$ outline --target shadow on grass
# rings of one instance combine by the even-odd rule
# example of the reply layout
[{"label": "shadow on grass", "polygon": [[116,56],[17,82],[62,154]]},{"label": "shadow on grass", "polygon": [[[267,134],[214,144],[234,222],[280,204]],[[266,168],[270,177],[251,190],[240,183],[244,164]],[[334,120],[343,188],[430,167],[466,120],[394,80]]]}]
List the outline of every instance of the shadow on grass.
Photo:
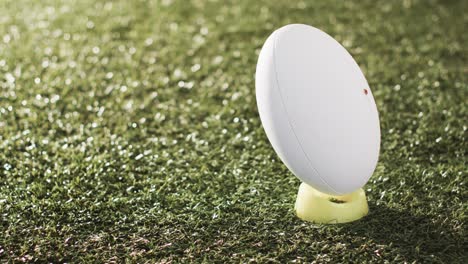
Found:
[{"label": "shadow on grass", "polygon": [[408,211],[401,211],[390,208],[384,206],[370,205],[370,214],[360,221],[354,222],[343,226],[344,231],[371,239],[380,244],[390,245],[402,255],[405,259],[412,260],[417,259],[432,262],[454,263],[467,257],[466,239],[463,237],[462,230],[458,232],[452,228],[449,224],[442,220],[431,215],[415,215]]}]

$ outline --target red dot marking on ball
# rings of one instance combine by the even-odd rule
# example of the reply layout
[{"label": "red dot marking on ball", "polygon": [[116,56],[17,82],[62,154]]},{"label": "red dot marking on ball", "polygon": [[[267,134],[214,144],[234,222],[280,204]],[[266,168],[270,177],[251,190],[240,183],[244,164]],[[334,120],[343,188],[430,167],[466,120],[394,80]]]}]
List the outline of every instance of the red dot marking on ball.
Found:
[{"label": "red dot marking on ball", "polygon": [[363,89],[365,95],[369,94],[368,93],[368,90],[367,89]]}]

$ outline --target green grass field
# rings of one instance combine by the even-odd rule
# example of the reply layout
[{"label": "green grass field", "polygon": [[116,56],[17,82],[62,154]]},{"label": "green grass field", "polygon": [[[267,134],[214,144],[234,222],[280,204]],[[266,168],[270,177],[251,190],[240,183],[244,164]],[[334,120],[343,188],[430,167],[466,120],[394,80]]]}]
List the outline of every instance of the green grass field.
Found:
[{"label": "green grass field", "polygon": [[[0,0],[0,260],[7,262],[173,262],[225,262],[408,263],[462,263],[468,261],[467,123],[468,77],[468,3],[464,1],[423,0],[387,1],[151,1],[50,1]],[[365,187],[369,200],[370,214],[360,221],[339,225],[317,225],[301,221],[295,216],[293,208],[300,181],[292,175],[275,154],[262,128],[256,107],[254,77],[257,56],[264,41],[273,30],[288,23],[306,23],[323,29],[344,45],[356,59],[368,79],[379,109],[382,134],[381,155],[374,175]]]}]

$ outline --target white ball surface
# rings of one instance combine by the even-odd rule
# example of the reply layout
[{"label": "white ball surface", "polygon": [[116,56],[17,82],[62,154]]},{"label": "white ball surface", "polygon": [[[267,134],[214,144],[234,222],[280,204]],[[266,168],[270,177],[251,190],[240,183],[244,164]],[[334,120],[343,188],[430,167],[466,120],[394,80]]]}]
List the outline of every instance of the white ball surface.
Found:
[{"label": "white ball surface", "polygon": [[276,30],[266,41],[259,56],[256,72],[256,97],[261,120],[268,138],[276,152],[289,169],[302,181],[322,192],[334,195],[341,195],[350,193],[362,187],[372,175],[378,160],[380,141],[380,131],[378,114],[375,102],[368,84],[361,70],[350,54],[334,39],[325,33],[313,27],[300,24],[291,24]]}]

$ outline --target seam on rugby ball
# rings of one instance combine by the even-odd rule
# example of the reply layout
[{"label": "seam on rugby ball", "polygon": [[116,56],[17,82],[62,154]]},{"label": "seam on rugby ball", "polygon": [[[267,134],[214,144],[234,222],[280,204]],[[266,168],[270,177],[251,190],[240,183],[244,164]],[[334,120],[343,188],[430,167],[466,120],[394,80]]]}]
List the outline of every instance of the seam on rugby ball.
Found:
[{"label": "seam on rugby ball", "polygon": [[329,188],[335,192],[335,194],[342,195],[343,193],[337,191],[328,184],[328,182],[322,178],[320,174],[312,163],[310,159],[304,149],[291,123],[289,114],[286,107],[280,87],[277,74],[276,51],[277,36],[280,29],[272,33],[274,34],[273,43],[273,67],[275,78],[275,80],[280,99],[282,106],[284,112],[285,112],[287,119],[288,124],[291,131],[299,146],[309,165],[316,173],[322,182]]}]

